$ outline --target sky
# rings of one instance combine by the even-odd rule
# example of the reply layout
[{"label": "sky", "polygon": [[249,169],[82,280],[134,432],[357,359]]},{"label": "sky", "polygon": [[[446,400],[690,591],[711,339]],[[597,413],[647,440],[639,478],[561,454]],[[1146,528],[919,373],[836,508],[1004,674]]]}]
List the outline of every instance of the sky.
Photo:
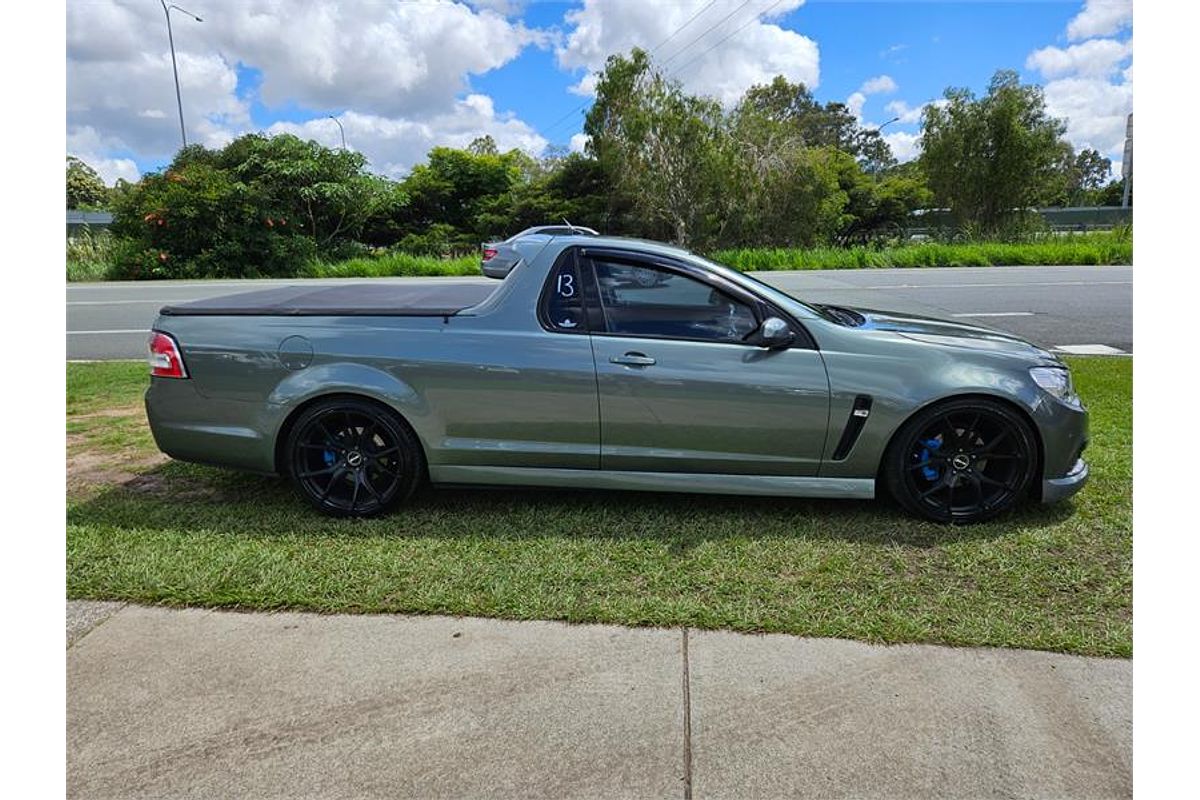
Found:
[{"label": "sky", "polygon": [[[1078,149],[1093,147],[1112,159],[1119,175],[1126,115],[1132,111],[1132,0],[1039,0],[992,2],[809,0],[472,0],[182,0],[187,12],[170,11],[188,141],[216,148],[245,132],[294,133],[332,147],[341,146],[340,121],[348,146],[364,153],[373,172],[401,178],[435,145],[463,147],[478,136],[491,135],[501,149],[520,148],[537,157],[553,146],[583,149],[582,123],[596,76],[608,55],[640,46],[689,92],[708,95],[731,107],[748,87],[780,75],[808,85],[819,101],[844,101],[866,125],[880,127],[901,162],[919,156],[920,109],[954,86],[982,94],[996,69],[1017,69],[1023,81],[1043,85],[1049,112],[1067,122],[1067,139]],[[165,167],[181,143],[166,24],[160,0],[67,0],[67,151],[94,166],[108,183]]]}]

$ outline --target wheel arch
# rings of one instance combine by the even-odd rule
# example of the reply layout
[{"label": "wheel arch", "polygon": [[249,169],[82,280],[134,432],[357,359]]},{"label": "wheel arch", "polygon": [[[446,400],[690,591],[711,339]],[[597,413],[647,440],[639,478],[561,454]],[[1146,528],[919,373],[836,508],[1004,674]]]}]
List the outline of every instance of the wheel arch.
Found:
[{"label": "wheel arch", "polygon": [[306,411],[319,403],[337,399],[364,402],[372,405],[389,414],[410,431],[422,451],[424,470],[423,480],[428,480],[428,453],[424,442],[404,413],[393,405],[377,397],[365,393],[341,390],[336,390],[317,394],[307,398],[290,410],[277,430],[273,447],[273,463],[276,472],[281,475],[287,475],[287,463],[286,444],[296,422]]},{"label": "wheel arch", "polygon": [[876,484],[882,484],[886,463],[900,434],[917,415],[942,405],[964,400],[984,400],[998,404],[1017,414],[1029,427],[1032,432],[1036,450],[1036,460],[1030,492],[1034,498],[1040,500],[1045,458],[1045,446],[1041,430],[1029,410],[1009,397],[985,392],[967,392],[935,398],[911,410],[890,434],[880,456],[876,471]]}]

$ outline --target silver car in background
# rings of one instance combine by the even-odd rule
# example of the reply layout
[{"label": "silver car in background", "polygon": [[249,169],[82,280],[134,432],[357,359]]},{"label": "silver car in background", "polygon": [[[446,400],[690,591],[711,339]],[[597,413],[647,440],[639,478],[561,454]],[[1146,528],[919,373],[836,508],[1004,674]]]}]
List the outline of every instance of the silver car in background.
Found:
[{"label": "silver car in background", "polygon": [[565,224],[537,226],[526,229],[502,241],[482,243],[481,269],[484,275],[491,278],[502,279],[515,267],[520,258],[520,253],[513,245],[516,241],[533,235],[546,236],[580,235],[593,236],[600,235],[592,228]]}]

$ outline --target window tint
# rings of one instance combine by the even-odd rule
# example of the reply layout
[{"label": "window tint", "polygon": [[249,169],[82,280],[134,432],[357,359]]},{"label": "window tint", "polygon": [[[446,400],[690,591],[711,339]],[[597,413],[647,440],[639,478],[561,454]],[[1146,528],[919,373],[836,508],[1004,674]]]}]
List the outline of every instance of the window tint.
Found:
[{"label": "window tint", "polygon": [[741,342],[758,327],[752,308],[696,279],[650,266],[634,266],[612,262],[594,261],[601,304],[608,332],[621,334],[694,339],[728,342]]},{"label": "window tint", "polygon": [[555,330],[567,332],[587,330],[583,298],[583,287],[580,280],[576,260],[572,254],[568,254],[553,270],[546,288],[543,303],[543,312],[544,322]]}]

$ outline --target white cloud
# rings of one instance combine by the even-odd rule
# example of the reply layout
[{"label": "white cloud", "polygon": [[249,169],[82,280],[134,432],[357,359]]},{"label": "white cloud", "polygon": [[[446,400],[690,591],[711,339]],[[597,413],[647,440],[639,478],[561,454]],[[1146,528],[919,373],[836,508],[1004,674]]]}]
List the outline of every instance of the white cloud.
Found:
[{"label": "white cloud", "polygon": [[571,136],[569,144],[569,148],[571,152],[583,152],[590,139],[590,138],[587,134],[580,132]]},{"label": "white cloud", "polygon": [[884,134],[883,138],[890,148],[897,161],[902,163],[913,160],[920,155],[920,147],[921,133],[895,132]]},{"label": "white cloud", "polygon": [[[252,128],[247,87],[238,87],[239,64],[262,71],[257,97],[270,106],[294,104],[322,119],[326,111],[348,110],[363,118],[389,121],[395,129],[419,130],[430,143],[473,138],[462,127],[473,120],[481,124],[478,134],[503,132],[509,139],[540,147],[540,137],[530,136],[524,124],[481,109],[469,90],[469,78],[504,66],[528,46],[549,46],[551,36],[506,18],[519,4],[490,2],[465,3],[434,0],[418,3],[294,3],[281,0],[243,0],[192,8],[205,22],[172,12],[188,141],[217,146]],[[165,160],[179,145],[176,103],[164,20],[160,4],[143,0],[99,0],[67,4],[68,133],[88,128],[100,133],[104,145],[92,155],[106,159],[114,153],[136,153],[140,158]],[[393,163],[411,163],[407,151]]]},{"label": "white cloud", "polygon": [[889,76],[885,74],[867,79],[858,90],[866,95],[891,93],[897,91],[898,86],[894,80]]},{"label": "white cloud", "polygon": [[92,127],[82,127],[68,133],[67,140],[67,154],[79,158],[95,169],[107,185],[113,185],[119,178],[134,182],[140,177],[140,173],[134,161],[127,158],[112,158],[101,154],[107,149],[102,137]]},{"label": "white cloud", "polygon": [[[707,0],[682,0],[670,3],[654,3],[643,0],[584,0],[583,6],[566,14],[567,35],[556,51],[559,65],[566,69],[598,73],[611,53],[627,54],[635,45],[649,52],[666,73],[679,79],[688,91],[713,96],[728,106],[736,102],[750,85],[768,82],[778,74],[813,88],[819,84],[819,53],[816,41],[770,22],[800,7],[805,0],[752,0],[747,5],[714,3],[706,9]],[[576,89],[576,93],[587,94],[586,74]]]},{"label": "white cloud", "polygon": [[[407,174],[415,164],[423,160],[432,146],[464,147],[477,137],[490,134],[501,151],[517,148],[536,154],[545,148],[547,141],[524,122],[510,115],[497,115],[491,97],[474,94],[457,101],[452,109],[417,121],[348,111],[338,117],[345,130],[347,146],[366,155],[374,171],[397,178]],[[268,129],[268,133],[292,133],[307,139],[311,138],[330,147],[340,147],[341,140],[338,125],[326,118],[317,118],[301,123],[277,122]]]},{"label": "white cloud", "polygon": [[1077,150],[1089,147],[1097,149],[1106,156],[1119,156],[1122,152],[1127,114],[1132,110],[1133,89],[1130,81],[1115,84],[1102,80],[1072,77],[1049,82],[1045,87],[1047,110],[1051,115],[1067,120],[1066,137]]},{"label": "white cloud", "polygon": [[589,97],[595,97],[596,93],[596,89],[599,79],[599,73],[590,72],[585,75],[574,85],[568,87],[568,91],[573,94]]},{"label": "white cloud", "polygon": [[856,91],[846,98],[845,104],[848,108],[853,116],[861,121],[862,111],[866,101],[866,95],[860,91]]},{"label": "white cloud", "polygon": [[1073,41],[1099,36],[1109,36],[1132,24],[1132,0],[1087,0],[1084,9],[1069,22],[1067,28],[1068,38]]},{"label": "white cloud", "polygon": [[[1030,53],[1025,67],[1038,70],[1050,80],[1043,86],[1048,114],[1067,121],[1066,137],[1075,149],[1092,148],[1115,160],[1122,156],[1126,118],[1132,110],[1133,90],[1131,62],[1121,67],[1132,55],[1132,41],[1112,38],[1095,38],[1066,48],[1048,47]],[[1067,34],[1071,40],[1114,34],[1131,24],[1131,7],[1129,2],[1104,2],[1088,0],[1083,10],[1068,23]]]},{"label": "white cloud", "polygon": [[890,102],[885,106],[886,110],[897,118],[898,124],[912,124],[920,122],[925,108],[930,105],[937,106],[945,105],[947,101],[943,99],[939,99],[913,107],[909,106],[906,101],[898,99]]},{"label": "white cloud", "polygon": [[1098,77],[1106,76],[1117,70],[1119,64],[1132,54],[1132,43],[1128,41],[1123,42],[1112,39],[1094,39],[1064,49],[1052,46],[1037,50],[1030,54],[1026,61],[1026,68],[1040,71],[1047,79],[1070,74]]}]

